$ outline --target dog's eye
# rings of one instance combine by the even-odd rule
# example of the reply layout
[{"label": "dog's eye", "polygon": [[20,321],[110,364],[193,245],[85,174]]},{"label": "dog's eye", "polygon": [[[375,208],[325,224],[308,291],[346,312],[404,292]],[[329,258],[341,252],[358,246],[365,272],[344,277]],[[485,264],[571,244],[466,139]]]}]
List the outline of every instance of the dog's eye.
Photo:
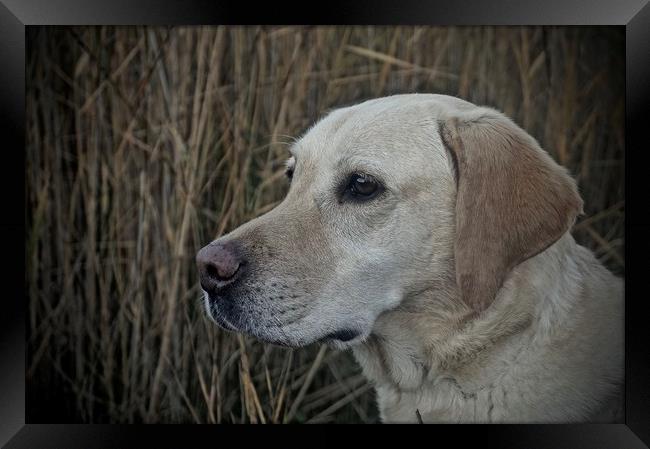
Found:
[{"label": "dog's eye", "polygon": [[285,174],[288,179],[288,180],[292,180],[294,171],[294,168],[292,167],[287,167],[286,171],[285,169]]},{"label": "dog's eye", "polygon": [[350,195],[358,199],[368,199],[372,198],[378,194],[380,190],[380,184],[372,176],[361,173],[355,173],[350,177],[347,189]]}]

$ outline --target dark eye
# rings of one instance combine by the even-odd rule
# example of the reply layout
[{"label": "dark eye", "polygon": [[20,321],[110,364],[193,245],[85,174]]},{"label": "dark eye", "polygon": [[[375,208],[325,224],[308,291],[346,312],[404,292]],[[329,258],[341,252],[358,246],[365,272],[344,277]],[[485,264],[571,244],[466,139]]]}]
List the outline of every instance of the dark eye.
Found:
[{"label": "dark eye", "polygon": [[379,182],[369,175],[361,173],[355,173],[350,178],[348,184],[346,193],[352,197],[359,200],[366,200],[375,197],[380,191],[380,186]]},{"label": "dark eye", "polygon": [[288,179],[288,180],[292,180],[294,171],[294,168],[292,167],[287,167],[286,171],[285,169],[285,174]]}]

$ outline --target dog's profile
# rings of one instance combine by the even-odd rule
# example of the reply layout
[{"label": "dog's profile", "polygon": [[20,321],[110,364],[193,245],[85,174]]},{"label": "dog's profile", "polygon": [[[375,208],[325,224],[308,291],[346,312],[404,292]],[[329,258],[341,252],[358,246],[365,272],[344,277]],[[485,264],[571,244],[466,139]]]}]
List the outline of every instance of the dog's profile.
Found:
[{"label": "dog's profile", "polygon": [[295,347],[321,342],[340,348],[351,347],[367,378],[374,382],[383,422],[472,423],[622,422],[623,365],[623,282],[603,267],[589,250],[576,244],[569,231],[583,208],[574,180],[528,134],[499,112],[444,95],[412,94],[381,98],[330,112],[293,145],[286,172],[293,181],[282,204],[202,248],[196,257],[207,310],[212,319],[227,330],[246,333],[266,342]]}]

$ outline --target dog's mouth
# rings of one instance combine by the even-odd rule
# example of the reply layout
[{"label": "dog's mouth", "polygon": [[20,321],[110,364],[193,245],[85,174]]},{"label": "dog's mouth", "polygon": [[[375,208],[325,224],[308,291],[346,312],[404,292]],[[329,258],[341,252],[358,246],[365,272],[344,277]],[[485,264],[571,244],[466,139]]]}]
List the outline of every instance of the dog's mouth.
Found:
[{"label": "dog's mouth", "polygon": [[221,328],[227,331],[249,335],[263,342],[285,347],[297,347],[305,345],[285,342],[285,336],[277,337],[265,334],[263,330],[249,323],[243,322],[237,314],[233,314],[232,308],[226,298],[218,297],[214,297],[206,292],[205,297],[206,310],[210,319]]},{"label": "dog's mouth", "polygon": [[358,331],[350,329],[342,329],[328,334],[317,341],[324,343],[335,341],[339,341],[345,343],[353,340],[362,334]]},{"label": "dog's mouth", "polygon": [[208,315],[215,324],[227,331],[247,334],[263,342],[285,347],[293,347],[291,348],[303,347],[313,343],[322,344],[326,344],[341,348],[345,347],[356,339],[361,336],[361,331],[350,328],[345,328],[331,332],[319,338],[314,338],[309,340],[291,341],[288,335],[269,335],[252,326],[244,325],[231,317],[229,317],[225,310],[221,310],[217,303],[219,299],[214,298],[207,294],[205,296],[206,308]]}]

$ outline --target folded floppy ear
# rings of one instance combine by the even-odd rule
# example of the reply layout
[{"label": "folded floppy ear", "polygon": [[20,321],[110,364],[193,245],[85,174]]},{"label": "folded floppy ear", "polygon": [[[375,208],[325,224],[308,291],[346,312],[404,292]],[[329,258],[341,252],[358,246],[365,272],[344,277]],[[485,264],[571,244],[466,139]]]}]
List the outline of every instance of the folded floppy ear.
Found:
[{"label": "folded floppy ear", "polygon": [[440,121],[440,132],[443,142],[455,160],[457,181],[455,258],[456,278],[463,301],[479,313],[491,304],[509,272],[518,264],[548,248],[569,230],[582,210],[582,202],[574,181],[563,167],[554,162],[532,137],[499,112],[485,108],[477,108]]}]

